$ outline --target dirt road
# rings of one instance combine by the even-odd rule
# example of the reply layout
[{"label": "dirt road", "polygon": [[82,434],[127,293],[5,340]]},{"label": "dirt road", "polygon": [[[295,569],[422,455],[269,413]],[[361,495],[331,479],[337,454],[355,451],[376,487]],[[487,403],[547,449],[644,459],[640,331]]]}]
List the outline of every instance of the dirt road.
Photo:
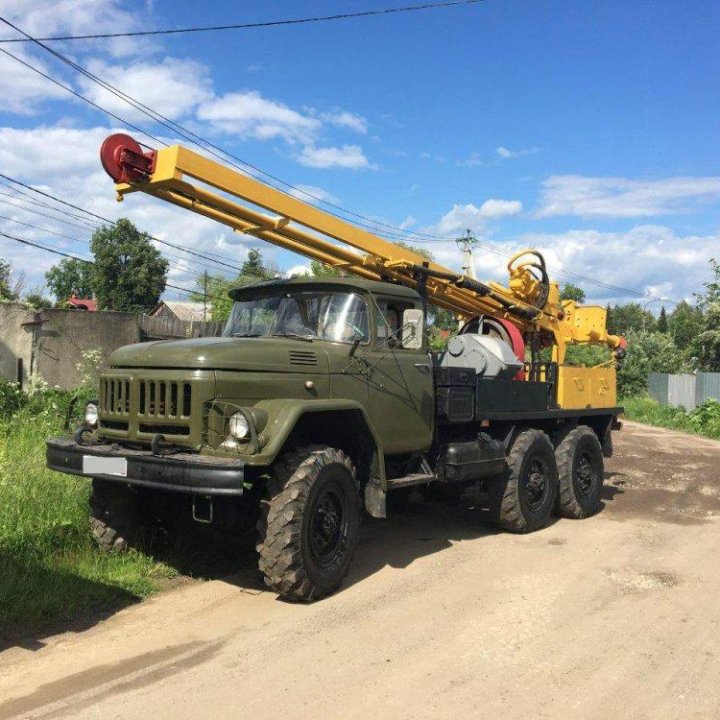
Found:
[{"label": "dirt road", "polygon": [[352,575],[340,594],[311,606],[288,605],[262,590],[249,566],[237,577],[180,588],[123,611],[88,630],[51,637],[36,646],[11,648],[0,655],[0,717],[135,718],[309,718],[567,717],[704,718],[720,716],[720,443],[628,423],[616,437],[616,455],[609,463],[603,512],[586,521],[560,521],[530,537],[494,533],[481,523],[475,510],[417,502],[392,520],[367,522]]}]

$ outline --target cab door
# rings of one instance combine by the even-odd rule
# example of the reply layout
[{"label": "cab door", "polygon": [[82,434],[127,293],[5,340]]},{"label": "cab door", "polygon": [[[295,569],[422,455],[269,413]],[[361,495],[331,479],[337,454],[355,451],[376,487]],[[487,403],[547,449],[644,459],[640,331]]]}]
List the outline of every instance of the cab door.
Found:
[{"label": "cab door", "polygon": [[370,416],[382,440],[385,454],[394,454],[423,452],[429,449],[433,438],[435,412],[433,368],[425,336],[420,350],[402,348],[401,337],[403,310],[410,308],[418,308],[420,304],[408,299],[379,296],[374,311],[374,326],[373,341],[366,357]]}]

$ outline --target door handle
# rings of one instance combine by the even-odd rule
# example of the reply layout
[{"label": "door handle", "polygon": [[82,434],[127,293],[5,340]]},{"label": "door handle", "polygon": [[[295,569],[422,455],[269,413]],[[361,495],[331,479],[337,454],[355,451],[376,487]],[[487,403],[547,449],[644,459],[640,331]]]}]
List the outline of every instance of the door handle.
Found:
[{"label": "door handle", "polygon": [[426,373],[427,375],[430,371],[430,365],[429,365],[425,363],[415,363],[414,366],[420,370],[420,371]]}]

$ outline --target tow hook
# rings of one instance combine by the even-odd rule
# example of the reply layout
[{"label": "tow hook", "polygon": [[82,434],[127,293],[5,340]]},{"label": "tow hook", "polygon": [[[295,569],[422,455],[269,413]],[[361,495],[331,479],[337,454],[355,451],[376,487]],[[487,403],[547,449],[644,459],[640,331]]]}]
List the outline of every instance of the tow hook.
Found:
[{"label": "tow hook", "polygon": [[213,500],[211,496],[201,495],[193,495],[192,512],[192,517],[195,522],[206,524],[211,524],[213,521]]}]

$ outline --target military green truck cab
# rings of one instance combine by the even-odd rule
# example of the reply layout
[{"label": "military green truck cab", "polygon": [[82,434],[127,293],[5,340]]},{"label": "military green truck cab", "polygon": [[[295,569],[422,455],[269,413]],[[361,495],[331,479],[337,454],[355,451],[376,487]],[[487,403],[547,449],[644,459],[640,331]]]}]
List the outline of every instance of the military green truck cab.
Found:
[{"label": "military green truck cab", "polygon": [[521,366],[491,319],[473,325],[475,332],[457,337],[447,353],[431,355],[426,335],[423,302],[415,289],[366,279],[297,279],[263,282],[231,292],[233,307],[222,337],[145,343],[117,349],[100,381],[98,403],[87,406],[86,421],[72,437],[47,441],[47,464],[53,470],[93,478],[90,525],[101,548],[122,550],[143,540],[152,524],[176,525],[180,514],[228,530],[257,523],[259,564],[268,585],[286,599],[310,601],[336,590],[347,572],[357,543],[362,508],[375,517],[385,517],[387,495],[415,486],[483,486],[498,523],[512,531],[534,530],[545,525],[553,511],[575,518],[596,512],[603,480],[602,458],[616,411],[561,411],[553,404],[551,373],[541,382],[513,382]]}]

